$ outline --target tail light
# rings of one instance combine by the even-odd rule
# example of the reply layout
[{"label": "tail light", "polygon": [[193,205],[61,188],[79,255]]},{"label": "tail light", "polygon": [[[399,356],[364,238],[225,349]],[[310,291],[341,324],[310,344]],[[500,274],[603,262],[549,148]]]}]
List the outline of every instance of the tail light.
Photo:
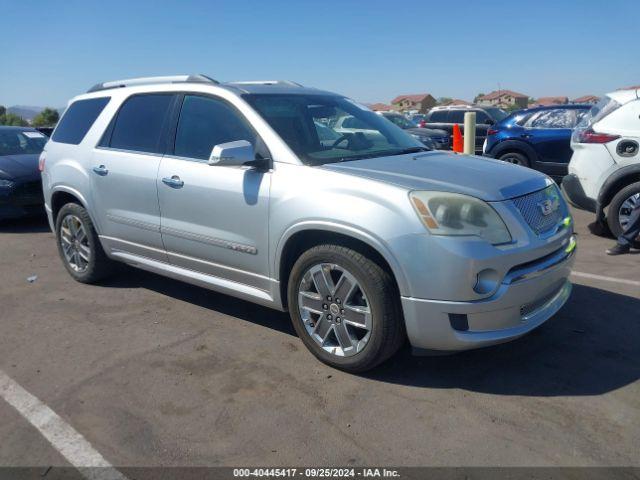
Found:
[{"label": "tail light", "polygon": [[420,120],[418,124],[419,127],[421,128],[425,128],[426,126],[426,121],[424,120]]},{"label": "tail light", "polygon": [[618,135],[614,135],[602,133],[595,132],[591,129],[587,129],[579,132],[576,139],[578,143],[584,143],[601,144],[608,143],[621,137]]},{"label": "tail light", "polygon": [[490,129],[487,131],[487,135],[494,135],[498,133],[498,130],[494,129]]},{"label": "tail light", "polygon": [[42,152],[39,157],[38,171],[43,172],[45,167],[46,156],[45,152]]}]

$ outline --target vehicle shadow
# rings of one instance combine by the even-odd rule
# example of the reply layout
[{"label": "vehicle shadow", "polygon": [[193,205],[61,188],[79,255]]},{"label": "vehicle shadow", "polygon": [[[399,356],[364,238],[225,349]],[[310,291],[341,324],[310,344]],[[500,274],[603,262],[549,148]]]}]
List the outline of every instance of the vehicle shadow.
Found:
[{"label": "vehicle shadow", "polygon": [[124,265],[119,265],[120,273],[101,283],[101,286],[113,288],[145,288],[175,299],[230,316],[278,331],[289,335],[296,336],[288,314],[200,287]]},{"label": "vehicle shadow", "polygon": [[[408,346],[390,360],[372,371],[362,375],[363,379],[416,387],[435,388],[454,388],[499,395],[554,396],[599,395],[625,386],[640,379],[640,350],[637,345],[640,338],[640,300],[635,298],[581,285],[575,285],[572,297],[558,314],[541,327],[522,338],[507,344],[452,355],[428,357],[413,357]],[[113,288],[147,288],[164,295],[290,335],[296,336],[288,314],[130,267],[124,267],[127,273],[119,275],[101,285]],[[316,361],[310,356],[308,361]]]},{"label": "vehicle shadow", "polygon": [[0,220],[0,234],[5,233],[38,233],[49,232],[50,230],[46,215],[41,215],[17,219],[5,220]]},{"label": "vehicle shadow", "polygon": [[368,375],[372,380],[418,387],[439,388],[454,388],[499,395],[552,396],[599,395],[625,386],[640,379],[640,315],[640,300],[635,298],[581,285],[575,285],[572,297],[558,314],[541,327],[528,335],[508,344],[446,356],[413,358],[407,349]]}]

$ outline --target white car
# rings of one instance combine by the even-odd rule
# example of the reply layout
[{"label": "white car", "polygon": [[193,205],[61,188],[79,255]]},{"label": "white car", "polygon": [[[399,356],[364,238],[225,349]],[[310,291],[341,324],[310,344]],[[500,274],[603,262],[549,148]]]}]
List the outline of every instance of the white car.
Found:
[{"label": "white car", "polygon": [[594,212],[599,222],[604,223],[605,219],[611,231],[615,236],[619,236],[628,222],[631,210],[640,203],[640,89],[634,88],[607,94],[599,103],[594,106],[574,131],[571,143],[573,154],[568,168],[569,174],[563,179],[562,187],[570,202],[576,207]]}]

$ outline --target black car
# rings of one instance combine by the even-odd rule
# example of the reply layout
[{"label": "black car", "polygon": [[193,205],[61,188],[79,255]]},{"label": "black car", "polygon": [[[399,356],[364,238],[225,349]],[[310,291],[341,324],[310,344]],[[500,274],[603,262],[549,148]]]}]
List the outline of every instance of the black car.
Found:
[{"label": "black car", "polygon": [[34,128],[0,126],[0,220],[16,218],[25,216],[44,214],[43,203],[44,205],[40,172],[38,168],[39,156],[49,138]]},{"label": "black car", "polygon": [[450,145],[450,138],[446,131],[429,128],[421,128],[414,122],[408,119],[403,114],[392,112],[381,112],[380,114],[392,122],[397,126],[405,130],[427,146],[431,146],[431,143],[435,149],[444,150],[449,149]]},{"label": "black car", "polygon": [[477,154],[482,155],[483,144],[487,136],[487,132],[490,127],[507,117],[508,113],[501,109],[496,107],[464,106],[452,106],[450,107],[435,107],[426,114],[425,125],[428,128],[445,130],[449,135],[453,135],[453,128],[455,124],[458,124],[462,133],[464,134],[464,117],[466,112],[476,112],[476,130],[475,149]]}]

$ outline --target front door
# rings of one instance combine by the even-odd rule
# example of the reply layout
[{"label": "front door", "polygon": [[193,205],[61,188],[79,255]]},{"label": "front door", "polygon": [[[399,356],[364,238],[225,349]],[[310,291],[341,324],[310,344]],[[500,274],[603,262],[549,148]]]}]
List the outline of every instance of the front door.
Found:
[{"label": "front door", "polygon": [[99,147],[94,150],[90,171],[95,217],[104,245],[110,250],[137,254],[163,261],[167,260],[160,233],[160,213],[156,180],[164,148],[162,144],[163,133],[174,94],[146,94],[133,96],[124,102],[101,142]]},{"label": "front door", "polygon": [[160,204],[162,237],[170,262],[178,266],[238,282],[269,291],[268,236],[269,192],[271,173],[246,167],[210,166],[207,162],[214,146],[225,142],[247,140],[256,146],[257,136],[240,112],[224,100],[210,96],[186,94],[184,98],[176,129],[173,152],[162,159],[158,175],[158,196]]}]

